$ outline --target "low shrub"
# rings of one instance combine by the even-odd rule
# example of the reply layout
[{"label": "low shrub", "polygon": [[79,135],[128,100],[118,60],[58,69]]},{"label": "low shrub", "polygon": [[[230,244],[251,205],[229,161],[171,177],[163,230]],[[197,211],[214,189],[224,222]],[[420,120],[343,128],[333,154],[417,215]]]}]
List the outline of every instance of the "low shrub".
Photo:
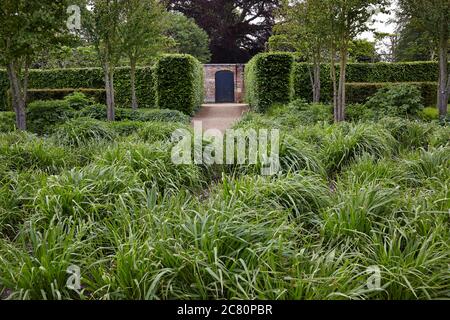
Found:
[{"label": "low shrub", "polygon": [[84,93],[78,91],[64,97],[64,101],[67,101],[70,107],[75,110],[80,110],[84,108],[93,104],[94,102],[93,100],[87,97]]},{"label": "low shrub", "polygon": [[108,123],[89,118],[77,118],[65,123],[58,128],[53,136],[58,143],[69,146],[78,147],[92,143],[106,141],[113,141],[117,136],[113,129],[108,126]]},{"label": "low shrub", "polygon": [[120,121],[118,122],[113,122],[109,123],[109,125],[113,130],[115,133],[121,136],[129,136],[141,130],[144,125],[144,123],[143,122],[135,121]]},{"label": "low shrub", "polygon": [[363,104],[350,104],[346,106],[345,115],[346,119],[352,122],[365,121],[373,120],[376,116],[376,114],[372,109],[368,108]]},{"label": "low shrub", "polygon": [[0,112],[0,133],[4,133],[13,131],[16,129],[15,124],[15,113],[13,112]]},{"label": "low shrub", "polygon": [[425,121],[428,121],[439,120],[439,111],[437,108],[433,107],[427,107],[420,111],[418,115],[419,115],[419,118]]},{"label": "low shrub", "polygon": [[27,126],[29,131],[39,134],[47,134],[53,132],[56,127],[74,117],[74,110],[70,106],[68,101],[60,100],[49,100],[47,101],[35,101],[29,104],[27,110]]},{"label": "low shrub", "polygon": [[423,108],[422,100],[420,92],[416,86],[407,84],[400,84],[386,87],[381,89],[365,103],[366,107],[371,109],[375,112],[390,116],[416,116]]}]

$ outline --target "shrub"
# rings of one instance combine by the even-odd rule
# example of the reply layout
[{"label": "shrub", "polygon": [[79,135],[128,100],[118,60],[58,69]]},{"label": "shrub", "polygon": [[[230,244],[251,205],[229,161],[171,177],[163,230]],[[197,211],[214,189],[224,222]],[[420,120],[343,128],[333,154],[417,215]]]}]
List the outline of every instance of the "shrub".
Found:
[{"label": "shrub", "polygon": [[87,98],[85,94],[78,91],[66,96],[63,101],[67,101],[70,107],[75,110],[80,110],[92,104],[94,104],[93,103],[92,99]]},{"label": "shrub", "polygon": [[190,123],[190,117],[177,110],[159,109],[148,109],[142,110],[140,109],[132,114],[131,120],[141,121],[146,122],[156,121],[163,122],[176,122],[188,124]]},{"label": "shrub", "polygon": [[373,120],[375,117],[375,112],[371,109],[367,108],[364,104],[350,104],[346,106],[345,115],[346,119],[353,122]]},{"label": "shrub", "polygon": [[47,134],[53,132],[56,126],[65,122],[72,118],[74,115],[74,110],[70,106],[68,102],[63,100],[50,100],[46,101],[37,101],[30,103],[27,109],[27,125],[29,130],[35,133],[42,134]]},{"label": "shrub", "polygon": [[144,122],[134,121],[122,121],[118,122],[113,122],[109,123],[109,125],[115,133],[121,136],[129,136],[135,133],[140,130],[144,126]]},{"label": "shrub", "polygon": [[91,143],[105,141],[113,141],[117,136],[113,130],[108,125],[108,123],[89,118],[76,118],[60,126],[55,132],[54,137],[58,143],[70,146],[79,147]]},{"label": "shrub", "polygon": [[245,74],[246,88],[246,100],[257,112],[264,112],[274,104],[279,103],[283,104],[290,102],[293,95],[292,68],[293,70],[294,59],[291,54],[283,53],[265,53],[256,55],[247,65]]},{"label": "shrub", "polygon": [[199,61],[190,55],[164,55],[157,63],[155,69],[156,102],[158,107],[162,109],[178,110],[188,115],[192,115],[200,106],[203,102],[204,89],[203,86],[203,68]]},{"label": "shrub", "polygon": [[437,108],[433,107],[426,107],[428,108],[424,108],[420,113],[419,111],[419,116],[422,120],[427,121],[439,120],[439,111]]},{"label": "shrub", "polygon": [[0,133],[4,133],[14,131],[15,129],[15,113],[11,112],[0,112]]},{"label": "shrub", "polygon": [[105,89],[78,88],[62,88],[60,89],[29,89],[27,95],[27,101],[32,102],[38,100],[63,100],[67,96],[75,93],[76,92],[81,93],[89,98],[89,99],[98,103],[104,103],[106,100],[106,93]]},{"label": "shrub", "polygon": [[419,91],[415,85],[401,84],[399,85],[394,85],[381,89],[366,102],[366,107],[371,109],[376,112],[380,112],[385,115],[396,116],[413,116],[418,114],[423,108],[422,99]]}]

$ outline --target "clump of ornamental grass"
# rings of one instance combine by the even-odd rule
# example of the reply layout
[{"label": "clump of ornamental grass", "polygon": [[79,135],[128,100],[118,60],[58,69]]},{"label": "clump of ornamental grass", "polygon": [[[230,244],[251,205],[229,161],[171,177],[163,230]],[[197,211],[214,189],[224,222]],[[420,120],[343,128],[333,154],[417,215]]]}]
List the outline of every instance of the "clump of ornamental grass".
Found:
[{"label": "clump of ornamental grass", "polygon": [[170,141],[174,132],[178,130],[183,130],[191,133],[192,129],[187,125],[180,123],[175,122],[171,123],[159,122],[148,122],[137,132],[137,136],[142,140],[148,143],[151,143],[159,141]]},{"label": "clump of ornamental grass", "polygon": [[53,136],[56,141],[64,145],[74,147],[80,147],[89,144],[97,143],[102,143],[106,141],[112,141],[116,139],[117,135],[112,128],[110,128],[106,122],[104,122],[89,118],[78,118],[67,122],[58,128]]},{"label": "clump of ornamental grass", "polygon": [[382,127],[389,131],[392,136],[397,140],[399,149],[410,149],[427,148],[429,141],[430,137],[433,133],[437,126],[436,124],[431,124],[399,118],[382,118],[379,123]]},{"label": "clump of ornamental grass", "polygon": [[356,124],[352,125],[346,124],[329,127],[325,132],[326,136],[324,140],[321,153],[323,158],[323,162],[327,170],[330,174],[338,172],[344,167],[352,163],[354,159],[366,153],[378,158],[391,155],[393,150],[396,146],[396,142],[389,132],[377,125],[365,124]]},{"label": "clump of ornamental grass", "polygon": [[76,168],[63,172],[57,176],[49,176],[45,183],[36,193],[34,200],[34,204],[35,210],[45,217],[50,218],[56,215],[62,217],[68,217],[73,216],[78,218],[103,217],[109,213],[114,202],[123,194],[132,193],[133,189],[141,185],[136,176],[125,167],[117,165],[102,165],[92,164],[82,168]]},{"label": "clump of ornamental grass", "polygon": [[422,149],[406,155],[402,161],[406,167],[407,173],[420,183],[425,183],[433,179],[437,179],[443,181],[450,178],[450,148],[446,147],[441,147],[441,148],[426,150]]},{"label": "clump of ornamental grass", "polygon": [[96,248],[92,246],[94,242],[95,235],[88,232],[88,227],[83,223],[68,219],[61,221],[52,221],[44,231],[37,227],[32,220],[23,228],[14,242],[0,238],[0,270],[0,282],[2,287],[8,290],[8,299],[30,299],[55,300],[81,298],[76,292],[67,287],[68,275],[67,271],[68,267],[74,265],[79,267],[83,273],[86,269],[86,263],[89,256]]},{"label": "clump of ornamental grass", "polygon": [[108,165],[121,166],[134,173],[147,188],[151,188],[155,187],[163,192],[177,192],[186,188],[190,190],[195,190],[200,188],[204,183],[204,179],[200,168],[193,164],[188,164],[176,165],[172,160],[172,149],[173,145],[171,143],[157,142],[153,144],[148,144],[140,142],[125,142],[108,148],[103,154],[99,156],[97,162],[103,165]]},{"label": "clump of ornamental grass", "polygon": [[444,147],[450,147],[450,125],[443,125],[445,126],[440,126],[435,129],[429,138],[429,147],[435,148]]},{"label": "clump of ornamental grass", "polygon": [[409,176],[405,166],[398,161],[389,157],[378,159],[371,155],[365,154],[354,160],[356,161],[343,170],[340,175],[340,179],[343,181],[348,181],[349,184],[354,183],[360,185],[364,185],[372,183],[376,183],[381,185],[393,187],[398,186],[403,186],[409,183],[414,177]]},{"label": "clump of ornamental grass", "polygon": [[389,216],[395,209],[400,193],[397,188],[382,187],[375,183],[370,183],[362,185],[355,182],[348,182],[344,184],[337,183],[335,194],[334,206],[324,211],[322,215],[323,221],[322,233],[326,239],[334,239],[343,236],[355,236],[361,233],[369,235],[376,227],[376,224],[381,220],[383,216]]},{"label": "clump of ornamental grass", "polygon": [[13,112],[0,112],[0,133],[5,133],[15,131],[15,113]]},{"label": "clump of ornamental grass", "polygon": [[13,171],[30,170],[41,170],[50,173],[56,173],[67,166],[74,165],[77,161],[76,155],[71,155],[65,148],[55,145],[46,139],[39,138],[32,134],[15,132],[16,133],[5,134],[0,136],[0,162],[6,164],[6,168]]},{"label": "clump of ornamental grass", "polygon": [[221,188],[221,194],[225,202],[233,200],[239,201],[246,205],[256,207],[267,207],[280,208],[290,210],[297,216],[310,213],[317,213],[320,209],[329,205],[330,192],[326,181],[321,177],[313,173],[305,171],[278,177],[244,177],[240,179],[229,180],[228,178],[224,177]]}]

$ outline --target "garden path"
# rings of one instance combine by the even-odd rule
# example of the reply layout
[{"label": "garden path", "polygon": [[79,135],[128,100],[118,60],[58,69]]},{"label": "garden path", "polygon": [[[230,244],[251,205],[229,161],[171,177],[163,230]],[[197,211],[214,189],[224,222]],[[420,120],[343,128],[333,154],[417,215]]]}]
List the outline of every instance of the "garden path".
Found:
[{"label": "garden path", "polygon": [[233,125],[237,121],[241,118],[243,114],[249,110],[248,105],[244,104],[203,104],[202,107],[192,120],[192,124],[195,121],[201,121],[204,131],[211,129],[218,129],[223,133]]}]

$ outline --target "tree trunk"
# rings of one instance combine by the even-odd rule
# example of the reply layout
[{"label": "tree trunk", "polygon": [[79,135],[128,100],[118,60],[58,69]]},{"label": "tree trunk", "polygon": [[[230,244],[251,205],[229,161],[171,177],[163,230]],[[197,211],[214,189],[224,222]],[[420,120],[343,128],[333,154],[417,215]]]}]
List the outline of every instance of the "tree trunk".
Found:
[{"label": "tree trunk", "polygon": [[22,89],[21,85],[14,62],[10,62],[7,66],[7,71],[10,83],[12,99],[12,104],[16,117],[16,125],[17,129],[22,130],[26,130],[26,96],[28,71],[27,69],[25,73],[24,86]]},{"label": "tree trunk", "polygon": [[331,58],[330,73],[332,82],[333,90],[333,109],[334,119],[336,123],[337,121],[338,110],[337,99],[337,90],[336,77],[335,60],[335,56],[336,52],[334,44],[331,47]]},{"label": "tree trunk", "polygon": [[318,103],[320,102],[321,88],[320,69],[321,69],[320,64],[320,62],[316,61],[315,62],[313,68],[313,101],[314,103]]},{"label": "tree trunk", "polygon": [[109,62],[105,62],[104,68],[105,78],[106,101],[107,103],[107,120],[110,121],[114,121],[115,119],[115,108],[114,97],[113,76],[113,72]]},{"label": "tree trunk", "polygon": [[135,85],[136,79],[136,60],[132,58],[130,60],[130,78],[131,84],[132,104],[132,108],[133,110],[137,110],[138,108],[138,104],[136,94],[136,83]]},{"label": "tree trunk", "polygon": [[344,45],[340,50],[340,65],[339,84],[337,102],[337,115],[336,119],[338,122],[345,121],[345,113],[346,93],[345,86],[346,80],[346,76],[347,54],[347,49]]},{"label": "tree trunk", "polygon": [[[448,109],[449,85],[448,62],[448,33],[444,30],[442,31],[440,36],[439,57],[439,75],[438,96],[437,100],[438,104],[439,115],[440,119],[444,119],[447,115]],[[444,29],[448,29],[445,25]]]}]

